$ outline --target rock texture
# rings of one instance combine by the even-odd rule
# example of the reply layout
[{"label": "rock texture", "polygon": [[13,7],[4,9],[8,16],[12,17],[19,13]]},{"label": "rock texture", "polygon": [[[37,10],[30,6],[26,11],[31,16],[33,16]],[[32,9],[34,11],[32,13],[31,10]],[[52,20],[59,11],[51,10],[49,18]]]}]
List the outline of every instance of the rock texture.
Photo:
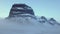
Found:
[{"label": "rock texture", "polygon": [[29,6],[28,6],[25,4],[13,4],[13,5],[10,11],[9,16],[10,17],[20,16],[22,14],[29,14],[34,15],[33,9]]}]

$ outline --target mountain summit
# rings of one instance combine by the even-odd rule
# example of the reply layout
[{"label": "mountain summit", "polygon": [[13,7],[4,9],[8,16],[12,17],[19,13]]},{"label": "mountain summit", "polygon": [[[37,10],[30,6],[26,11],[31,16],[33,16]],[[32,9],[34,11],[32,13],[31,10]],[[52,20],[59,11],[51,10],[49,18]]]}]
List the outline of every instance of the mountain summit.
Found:
[{"label": "mountain summit", "polygon": [[29,14],[34,15],[33,9],[29,6],[28,6],[25,4],[13,4],[13,5],[10,11],[9,16],[9,17],[13,17],[20,16],[22,14]]}]

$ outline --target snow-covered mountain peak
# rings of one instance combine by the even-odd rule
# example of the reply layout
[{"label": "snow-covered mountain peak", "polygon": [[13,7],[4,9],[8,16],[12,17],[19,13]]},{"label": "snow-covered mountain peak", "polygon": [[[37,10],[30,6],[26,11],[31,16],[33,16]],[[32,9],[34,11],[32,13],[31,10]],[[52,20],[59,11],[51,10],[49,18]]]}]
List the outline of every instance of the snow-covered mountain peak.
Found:
[{"label": "snow-covered mountain peak", "polygon": [[25,4],[14,4],[11,9],[9,15],[9,17],[15,17],[17,14],[19,16],[21,14],[29,14],[34,15],[33,9],[29,6],[28,6]]},{"label": "snow-covered mountain peak", "polygon": [[50,18],[50,21],[57,21],[53,18]]},{"label": "snow-covered mountain peak", "polygon": [[36,16],[35,16],[33,11],[32,8],[24,4],[14,4],[12,7],[8,17],[5,19],[1,19],[0,22],[0,34],[60,34],[60,23],[59,23],[53,18],[51,18],[49,19],[44,16],[39,17],[39,18]]}]

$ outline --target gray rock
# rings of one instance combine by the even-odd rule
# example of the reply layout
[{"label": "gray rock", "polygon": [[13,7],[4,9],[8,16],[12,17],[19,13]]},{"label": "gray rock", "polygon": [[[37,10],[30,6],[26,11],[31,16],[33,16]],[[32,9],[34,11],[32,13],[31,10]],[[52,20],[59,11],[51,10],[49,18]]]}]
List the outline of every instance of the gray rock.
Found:
[{"label": "gray rock", "polygon": [[34,15],[33,9],[29,6],[28,6],[25,4],[13,4],[13,5],[10,11],[9,16],[10,17],[15,17],[16,15],[23,14],[29,14]]}]

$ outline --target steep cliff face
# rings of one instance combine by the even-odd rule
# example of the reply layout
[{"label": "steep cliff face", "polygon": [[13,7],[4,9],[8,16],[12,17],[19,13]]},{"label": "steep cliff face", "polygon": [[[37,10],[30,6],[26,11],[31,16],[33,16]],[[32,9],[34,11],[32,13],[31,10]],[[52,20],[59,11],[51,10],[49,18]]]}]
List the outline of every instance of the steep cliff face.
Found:
[{"label": "steep cliff face", "polygon": [[29,14],[34,15],[33,9],[29,6],[28,6],[25,4],[14,4],[11,9],[9,15],[9,17],[21,16],[19,15],[23,14]]}]

